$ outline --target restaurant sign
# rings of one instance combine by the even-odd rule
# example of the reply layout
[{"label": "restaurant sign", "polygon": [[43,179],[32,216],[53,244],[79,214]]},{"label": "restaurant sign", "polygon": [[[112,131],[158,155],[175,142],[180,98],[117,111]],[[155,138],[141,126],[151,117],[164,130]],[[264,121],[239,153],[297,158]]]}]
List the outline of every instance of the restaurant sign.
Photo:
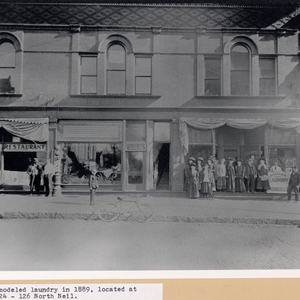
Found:
[{"label": "restaurant sign", "polygon": [[33,152],[46,151],[46,144],[24,144],[8,143],[4,143],[2,149],[6,152]]}]

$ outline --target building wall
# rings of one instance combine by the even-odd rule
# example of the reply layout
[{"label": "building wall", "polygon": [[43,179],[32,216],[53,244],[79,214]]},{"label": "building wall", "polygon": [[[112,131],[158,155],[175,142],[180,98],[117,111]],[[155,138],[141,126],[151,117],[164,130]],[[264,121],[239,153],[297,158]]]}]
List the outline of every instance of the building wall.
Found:
[{"label": "building wall", "polygon": [[[48,147],[54,148],[59,120],[128,120],[133,119],[148,120],[148,133],[152,130],[151,125],[153,120],[163,120],[171,123],[171,154],[170,158],[171,178],[171,190],[182,191],[184,158],[178,134],[179,130],[178,117],[217,118],[259,118],[298,117],[297,110],[285,112],[268,110],[268,108],[281,107],[287,109],[297,107],[300,75],[297,32],[279,33],[271,30],[254,31],[250,30],[216,30],[184,29],[177,30],[148,28],[135,30],[126,28],[119,30],[81,30],[77,28],[56,30],[39,27],[35,30],[4,30],[17,37],[22,46],[22,63],[20,85],[20,93],[14,96],[0,95],[3,106],[29,107],[24,116],[48,116],[51,122],[51,140]],[[278,86],[277,94],[272,97],[258,97],[258,56],[252,55],[253,65],[251,71],[257,73],[253,77],[254,91],[252,97],[230,97],[230,66],[229,53],[224,53],[225,48],[234,38],[251,41],[259,55],[269,55],[276,58],[276,70]],[[108,96],[105,89],[106,46],[116,37],[127,41],[131,48],[127,49],[130,56],[128,81],[131,91],[125,96]],[[223,96],[209,97],[204,96],[204,81],[205,75],[204,60],[207,55],[222,57],[222,82]],[[97,95],[80,95],[80,57],[82,53],[96,55],[98,63]],[[134,95],[135,68],[134,63],[136,55],[152,57],[152,95]],[[152,174],[148,172],[147,188],[150,189]],[[41,106],[46,109],[35,112],[29,108]],[[122,107],[141,109],[136,111],[118,109]],[[264,107],[264,110],[248,110],[254,107]],[[23,113],[16,110],[15,116],[22,117]],[[148,159],[146,164],[151,166],[152,160]],[[100,109],[108,106],[108,111]],[[151,153],[151,149],[147,148],[147,154]],[[84,111],[83,107],[91,107]]]},{"label": "building wall", "polygon": [[[137,32],[133,31],[116,31],[110,32],[94,31],[75,33],[68,31],[47,32],[47,30],[10,32],[20,40],[22,47],[23,60],[21,100],[28,101],[42,93],[45,99],[56,95],[56,105],[70,95],[79,93],[78,85],[80,84],[80,68],[79,53],[93,53],[98,55],[99,69],[105,68],[105,50],[102,46],[106,39],[115,35],[122,36],[131,44],[134,55],[141,54],[152,56],[152,94],[159,97],[152,101],[150,106],[170,106],[180,107],[184,105],[190,105],[190,101],[196,96],[204,96],[203,83],[205,74],[204,67],[204,55],[221,55],[223,72],[223,95],[230,95],[228,84],[229,71],[228,56],[223,53],[226,43],[238,36],[251,39],[256,47],[259,55],[272,55],[277,57],[278,95],[295,95],[300,91],[297,84],[299,80],[298,38],[296,33],[277,35],[273,32],[251,34],[247,32],[230,33],[193,31],[185,32],[170,30],[156,33],[146,30]],[[126,66],[133,71],[128,81],[134,81],[134,58],[132,59],[133,66]],[[19,104],[19,99],[14,99],[9,104]],[[104,89],[99,89],[98,94],[105,95]],[[98,80],[102,81],[100,73]]]}]

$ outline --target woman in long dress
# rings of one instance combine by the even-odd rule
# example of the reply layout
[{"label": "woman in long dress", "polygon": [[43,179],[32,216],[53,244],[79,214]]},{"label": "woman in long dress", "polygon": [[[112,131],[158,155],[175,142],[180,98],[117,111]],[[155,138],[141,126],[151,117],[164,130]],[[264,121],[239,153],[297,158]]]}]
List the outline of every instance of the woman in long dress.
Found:
[{"label": "woman in long dress", "polygon": [[190,166],[190,170],[189,171],[187,181],[188,179],[188,194],[189,198],[199,198],[199,190],[198,186],[199,182],[199,173],[196,168],[196,164],[192,163]]},{"label": "woman in long dress", "polygon": [[225,191],[226,189],[226,169],[225,160],[223,157],[220,161],[220,165],[219,163],[216,168],[217,184],[216,189],[219,191]]},{"label": "woman in long dress", "polygon": [[237,160],[237,164],[235,168],[236,173],[235,174],[236,178],[235,179],[235,191],[238,192],[245,192],[246,190],[244,181],[245,177],[245,166],[242,165],[242,161],[241,160]]},{"label": "woman in long dress", "polygon": [[257,184],[256,188],[258,191],[265,192],[270,189],[270,184],[268,178],[268,169],[263,158],[262,159],[261,157],[260,162],[257,168]]},{"label": "woman in long dress", "polygon": [[200,175],[201,190],[201,194],[202,194],[204,198],[208,198],[210,194],[211,196],[212,190],[212,179],[213,179],[211,171],[208,164],[205,164],[203,169]]},{"label": "woman in long dress", "polygon": [[215,178],[216,180],[215,170],[214,159],[211,155],[208,160],[208,164],[210,172],[211,180],[211,197],[214,198],[214,193],[216,190],[216,185]]},{"label": "woman in long dress", "polygon": [[233,163],[234,159],[230,157],[231,158],[228,158],[227,175],[227,191],[230,192],[234,192],[235,190],[235,169]]}]

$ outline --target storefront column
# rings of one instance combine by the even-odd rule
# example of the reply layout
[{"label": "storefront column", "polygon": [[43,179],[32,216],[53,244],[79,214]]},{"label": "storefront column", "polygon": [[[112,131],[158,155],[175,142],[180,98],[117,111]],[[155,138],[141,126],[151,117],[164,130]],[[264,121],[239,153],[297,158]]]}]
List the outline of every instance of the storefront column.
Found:
[{"label": "storefront column", "polygon": [[121,179],[122,191],[125,191],[126,189],[126,183],[128,179],[127,172],[127,168],[126,151],[126,120],[123,120],[122,129],[122,139],[123,143],[122,145],[122,149],[121,166],[122,164],[121,173]]},{"label": "storefront column", "polygon": [[[267,125],[265,125],[264,128],[264,133],[265,131],[264,138],[264,157],[266,160],[267,164],[269,164],[269,151],[268,146],[269,148],[269,143],[272,143],[272,140],[268,141],[269,131],[267,127]],[[263,156],[261,152],[260,157],[261,156]],[[261,151],[261,149],[259,150]]]},{"label": "storefront column", "polygon": [[1,158],[1,170],[0,168],[1,174],[1,185],[3,185],[4,175],[4,155],[2,147],[3,147],[3,144],[0,144]]},{"label": "storefront column", "polygon": [[171,138],[170,161],[170,166],[171,164],[170,171],[170,177],[171,191],[178,192],[183,192],[184,172],[184,156],[182,150],[182,148],[179,136],[179,122],[177,119],[173,119],[171,125]]},{"label": "storefront column", "polygon": [[212,154],[215,158],[217,154],[216,151],[216,133],[215,129],[212,129]]},{"label": "storefront column", "polygon": [[146,173],[146,188],[145,186],[146,191],[151,190],[153,190],[153,150],[154,130],[154,122],[152,121],[147,120],[146,125]]},{"label": "storefront column", "polygon": [[299,169],[300,161],[300,133],[297,132],[296,135],[296,165]]},{"label": "storefront column", "polygon": [[61,147],[60,145],[56,145],[54,151],[54,169],[55,167],[54,183],[53,196],[60,196],[61,194],[61,155]]}]

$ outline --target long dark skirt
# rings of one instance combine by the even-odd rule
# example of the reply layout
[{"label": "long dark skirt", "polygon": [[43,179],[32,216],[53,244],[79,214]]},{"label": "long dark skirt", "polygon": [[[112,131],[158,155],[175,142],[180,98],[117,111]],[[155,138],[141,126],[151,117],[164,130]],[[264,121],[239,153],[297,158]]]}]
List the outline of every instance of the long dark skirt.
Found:
[{"label": "long dark skirt", "polygon": [[270,189],[270,185],[269,180],[263,181],[258,177],[257,180],[257,184],[256,189],[259,191],[265,191]]},{"label": "long dark skirt", "polygon": [[235,181],[235,186],[236,192],[245,192],[246,190],[244,180],[244,178],[236,178]]},{"label": "long dark skirt", "polygon": [[217,180],[217,190],[222,191],[222,190],[226,190],[226,177],[224,176],[220,177],[218,177]]},{"label": "long dark skirt", "polygon": [[201,187],[201,193],[204,194],[211,194],[212,192],[212,187],[211,183],[207,182],[202,182]]},{"label": "long dark skirt", "polygon": [[189,184],[188,187],[188,192],[187,196],[190,198],[199,198],[199,195],[198,184],[197,184],[191,183],[193,184]]}]

